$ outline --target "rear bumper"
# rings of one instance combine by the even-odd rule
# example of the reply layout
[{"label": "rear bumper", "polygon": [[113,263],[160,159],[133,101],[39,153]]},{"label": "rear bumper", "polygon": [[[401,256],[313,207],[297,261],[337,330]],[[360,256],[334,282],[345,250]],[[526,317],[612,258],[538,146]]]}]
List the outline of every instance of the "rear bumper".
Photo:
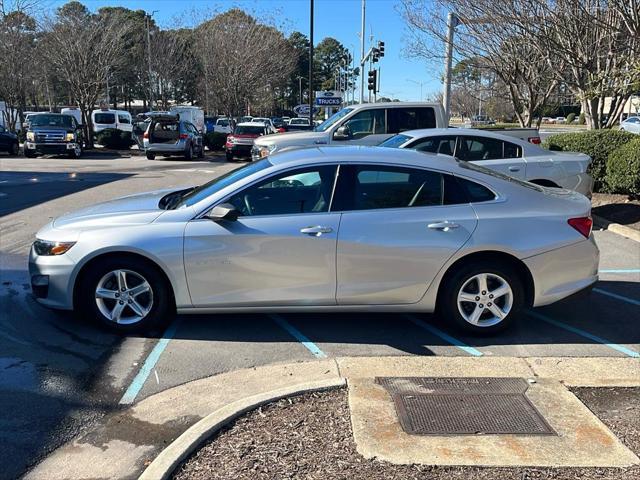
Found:
[{"label": "rear bumper", "polygon": [[548,252],[524,259],[523,261],[530,271],[534,282],[534,292],[533,307],[548,305],[576,293],[593,285],[598,279],[599,252],[592,234],[589,239]]},{"label": "rear bumper", "polygon": [[176,143],[149,143],[146,139],[144,147],[146,152],[154,153],[159,154],[183,154],[187,149],[187,145],[186,140],[180,140]]}]

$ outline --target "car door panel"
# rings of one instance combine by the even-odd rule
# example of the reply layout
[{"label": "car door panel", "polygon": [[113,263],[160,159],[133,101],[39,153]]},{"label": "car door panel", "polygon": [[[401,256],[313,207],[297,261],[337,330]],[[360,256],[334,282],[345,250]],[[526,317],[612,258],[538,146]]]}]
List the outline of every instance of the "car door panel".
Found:
[{"label": "car door panel", "polygon": [[[184,255],[185,268],[189,289],[194,306],[226,306],[313,305],[335,305],[336,274],[335,269],[335,256],[340,214],[322,213],[307,214],[279,216],[241,217],[235,222],[225,221],[195,220],[189,223],[185,230]],[[323,227],[324,233],[302,233],[301,229]]]},{"label": "car door panel", "polygon": [[[441,268],[470,237],[477,223],[475,212],[469,204],[448,206],[354,211],[343,213],[338,240],[337,258],[338,280],[337,300],[340,305],[357,304],[405,304],[418,302],[422,297]],[[458,226],[447,231],[429,228],[429,225],[435,224],[449,220]]]}]

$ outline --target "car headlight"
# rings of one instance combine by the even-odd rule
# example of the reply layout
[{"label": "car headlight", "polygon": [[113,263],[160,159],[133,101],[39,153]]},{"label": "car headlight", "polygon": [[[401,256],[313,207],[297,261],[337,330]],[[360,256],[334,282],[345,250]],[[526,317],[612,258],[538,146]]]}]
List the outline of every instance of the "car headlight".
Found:
[{"label": "car headlight", "polygon": [[67,252],[76,242],[56,242],[37,239],[33,245],[36,253],[41,256],[54,256],[61,255]]},{"label": "car headlight", "polygon": [[264,158],[272,154],[276,149],[276,145],[270,145],[268,146],[260,146],[259,149],[259,154],[260,158]]},{"label": "car headlight", "polygon": [[34,132],[30,131],[29,130],[26,134],[26,140],[31,141],[35,141],[35,136]]},{"label": "car headlight", "polygon": [[73,142],[75,140],[75,136],[74,133],[67,133],[65,137],[65,141],[68,142]]}]

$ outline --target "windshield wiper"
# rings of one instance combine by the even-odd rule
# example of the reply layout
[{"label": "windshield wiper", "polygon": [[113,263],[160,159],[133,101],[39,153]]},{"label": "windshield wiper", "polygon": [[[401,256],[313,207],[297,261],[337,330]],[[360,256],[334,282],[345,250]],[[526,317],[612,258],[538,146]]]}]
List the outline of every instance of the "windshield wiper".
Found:
[{"label": "windshield wiper", "polygon": [[172,192],[171,192],[161,198],[158,205],[160,209],[170,210],[175,209],[185,195],[197,188],[197,186]]}]

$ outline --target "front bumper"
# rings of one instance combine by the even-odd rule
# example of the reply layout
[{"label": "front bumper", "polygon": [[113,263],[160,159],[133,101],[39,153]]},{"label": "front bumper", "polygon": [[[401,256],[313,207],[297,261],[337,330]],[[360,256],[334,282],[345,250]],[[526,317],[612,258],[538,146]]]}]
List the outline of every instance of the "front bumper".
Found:
[{"label": "front bumper", "polygon": [[591,286],[598,280],[599,251],[592,234],[589,239],[564,247],[524,259],[523,261],[531,272],[533,278],[535,292],[532,306],[536,307],[550,304],[565,298]]},{"label": "front bumper", "polygon": [[226,144],[225,149],[226,153],[242,157],[252,157],[252,152],[253,144]]},{"label": "front bumper", "polygon": [[32,245],[29,256],[29,271],[31,282],[32,293],[36,300],[43,305],[51,308],[68,310],[73,308],[72,278],[76,264],[67,254],[56,256],[38,256]]},{"label": "front bumper", "polygon": [[64,143],[42,143],[28,142],[28,141],[23,144],[25,149],[35,153],[46,154],[63,154],[68,153],[74,150],[78,147],[78,144],[74,142]]}]

